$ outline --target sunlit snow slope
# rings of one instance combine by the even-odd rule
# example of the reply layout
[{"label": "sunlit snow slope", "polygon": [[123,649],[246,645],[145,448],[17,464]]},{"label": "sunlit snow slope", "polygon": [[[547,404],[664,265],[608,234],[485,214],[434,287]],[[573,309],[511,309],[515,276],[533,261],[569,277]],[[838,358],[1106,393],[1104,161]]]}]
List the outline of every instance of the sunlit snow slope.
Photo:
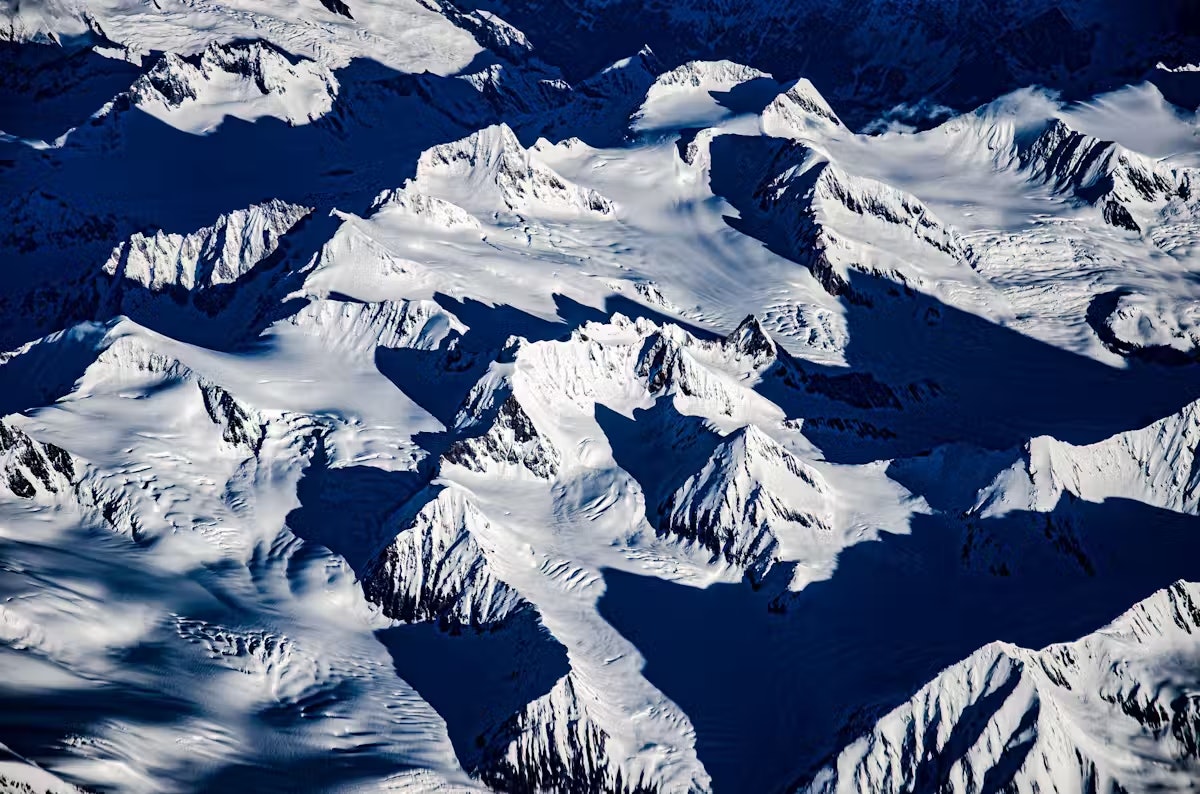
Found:
[{"label": "sunlit snow slope", "polygon": [[0,5],[0,791],[356,790],[671,794],[675,792],[1123,792],[1192,790],[1200,778],[1200,91],[1197,15],[1183,3],[1019,2],[436,2],[432,0],[47,0]]}]

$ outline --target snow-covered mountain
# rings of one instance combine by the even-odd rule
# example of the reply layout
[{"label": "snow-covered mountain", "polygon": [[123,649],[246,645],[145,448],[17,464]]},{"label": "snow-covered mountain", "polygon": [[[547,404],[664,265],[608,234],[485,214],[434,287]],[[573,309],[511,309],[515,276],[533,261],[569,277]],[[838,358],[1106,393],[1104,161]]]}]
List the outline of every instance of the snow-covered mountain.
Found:
[{"label": "snow-covered mountain", "polygon": [[380,553],[364,581],[364,591],[389,617],[410,622],[435,621],[444,625],[479,629],[498,624],[528,606],[513,589],[497,578],[490,568],[477,536],[488,532],[487,519],[464,493],[455,488],[446,488],[429,500],[389,546]]},{"label": "snow-covered mountain", "polygon": [[537,159],[536,155],[523,147],[513,131],[505,124],[475,132],[463,140],[437,146],[423,153],[417,164],[417,184],[431,183],[453,193],[470,196],[464,203],[502,207],[513,212],[531,212],[539,215],[580,214],[611,215],[615,210],[613,203],[595,190],[573,185]]},{"label": "snow-covered mountain", "polygon": [[1185,791],[1196,780],[1199,550],[1200,250],[1197,17],[1183,2],[933,2],[306,0],[24,0],[0,9],[0,418],[0,789],[21,791],[394,790],[414,792]]},{"label": "snow-covered mountain", "polygon": [[1126,149],[1115,143],[1102,141],[1072,129],[1061,120],[1055,119],[1029,145],[1019,147],[1018,156],[1021,166],[1029,171],[1033,178],[1049,184],[1058,192],[1073,196],[1099,207],[1106,223],[1138,233],[1146,221],[1137,219],[1153,213],[1194,216],[1196,211],[1193,203],[1195,170],[1188,168],[1174,168]]},{"label": "snow-covered mountain", "polygon": [[168,52],[131,86],[129,94],[131,104],[170,125],[191,132],[207,132],[215,121],[220,123],[220,109],[227,109],[239,118],[250,122],[268,115],[294,125],[312,122],[331,110],[339,85],[329,68],[309,60],[292,61],[284,51],[261,41],[224,45],[213,43],[196,57],[184,58]]},{"label": "snow-covered mountain", "polygon": [[1101,630],[1074,641],[1032,650],[1000,642],[989,644],[944,671],[848,747],[799,792],[893,792],[917,790],[972,791],[994,787],[1015,791],[1058,791],[1176,789],[1190,785],[1200,767],[1197,749],[1198,713],[1194,674],[1200,629],[1200,585],[1179,581],[1147,598]]},{"label": "snow-covered mountain", "polygon": [[214,225],[183,235],[158,231],[152,236],[136,234],[116,247],[103,267],[103,272],[119,281],[129,281],[151,292],[165,292],[174,289],[195,291],[236,282],[277,250],[282,236],[310,213],[310,209],[274,201],[223,214]]},{"label": "snow-covered mountain", "polygon": [[820,548],[833,532],[832,498],[820,475],[752,425],[720,444],[701,470],[691,477],[660,506],[661,530],[692,541],[734,565],[745,568],[752,581],[759,582],[777,559],[797,559]]}]

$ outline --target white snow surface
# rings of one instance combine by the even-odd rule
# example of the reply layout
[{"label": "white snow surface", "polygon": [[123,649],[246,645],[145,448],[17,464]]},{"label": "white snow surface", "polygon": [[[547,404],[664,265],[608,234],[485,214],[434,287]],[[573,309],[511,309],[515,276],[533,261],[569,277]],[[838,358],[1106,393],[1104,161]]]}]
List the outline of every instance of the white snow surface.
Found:
[{"label": "white snow surface", "polygon": [[[44,323],[0,356],[0,742],[0,785],[155,792],[223,788],[439,791],[735,791],[740,770],[763,788],[832,791],[1186,789],[1197,773],[1200,603],[1192,535],[1156,535],[1158,525],[1200,517],[1200,392],[1190,371],[1200,348],[1200,213],[1196,121],[1146,82],[1073,103],[1029,87],[921,132],[854,133],[812,82],[721,59],[659,68],[648,48],[571,87],[499,13],[415,0],[338,2],[58,0],[6,10],[6,39],[99,49],[143,66],[129,86],[54,143],[4,138],[22,159],[13,179],[49,175],[14,192],[3,248],[60,254],[77,275],[5,301],[4,312]],[[190,200],[188,185],[151,203],[133,172],[107,223],[90,192],[53,172],[93,158],[137,163],[122,117],[131,107],[164,123],[136,134],[173,136],[181,155],[253,131],[316,162],[321,180],[296,188],[314,164],[214,148],[249,174],[198,227],[154,222]],[[1087,583],[971,569],[959,533],[1022,515],[1046,518],[1074,504],[1141,510],[1146,528],[1115,534],[1130,557],[1160,555],[1124,578],[1107,559]],[[758,712],[752,725],[707,707],[697,688],[727,709]],[[1007,636],[1049,637],[1026,650]]]},{"label": "white snow surface", "polygon": [[1000,781],[1012,791],[1082,792],[1090,786],[1175,789],[1188,786],[1198,769],[1194,753],[1197,719],[1193,670],[1200,659],[1196,638],[1200,628],[1200,585],[1180,581],[1142,601],[1105,628],[1074,641],[1034,651],[997,641],[941,673],[906,702],[882,718],[871,732],[853,743],[803,791],[816,792],[899,792],[926,785],[949,791],[971,791],[980,780]]}]

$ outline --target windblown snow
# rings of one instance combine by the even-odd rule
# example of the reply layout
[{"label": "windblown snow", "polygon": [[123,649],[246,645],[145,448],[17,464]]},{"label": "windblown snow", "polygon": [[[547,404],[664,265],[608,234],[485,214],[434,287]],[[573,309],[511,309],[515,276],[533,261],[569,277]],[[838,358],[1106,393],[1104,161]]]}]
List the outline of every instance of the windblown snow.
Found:
[{"label": "windblown snow", "polygon": [[1181,60],[1188,17],[1095,3],[831,3],[456,3],[427,0],[53,0],[0,7],[0,253],[0,651],[0,791],[384,790],[658,794],[681,792],[1120,792],[1192,790],[1200,772],[1200,71]]}]

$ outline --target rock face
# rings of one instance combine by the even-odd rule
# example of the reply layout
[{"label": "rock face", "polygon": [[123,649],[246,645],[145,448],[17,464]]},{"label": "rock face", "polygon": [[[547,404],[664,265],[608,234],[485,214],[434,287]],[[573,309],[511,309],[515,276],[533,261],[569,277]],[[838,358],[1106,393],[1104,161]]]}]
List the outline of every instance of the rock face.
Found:
[{"label": "rock face", "polygon": [[1032,792],[1129,791],[1179,787],[1200,772],[1197,738],[1200,727],[1194,672],[1200,660],[1200,585],[1179,581],[1135,606],[1106,628],[1077,641],[1033,651],[1003,643],[990,644],[940,674],[909,700],[882,718],[866,735],[854,742],[799,792],[999,791]]},{"label": "rock face", "polygon": [[743,378],[753,377],[774,362],[776,354],[774,343],[755,318],[749,317],[726,338],[716,340],[698,339],[677,325],[667,323],[659,327],[647,326],[633,363],[633,373],[643,381],[648,392],[655,396],[671,396],[677,405],[686,407],[687,411],[709,416],[735,416],[755,402],[758,396],[737,382]]},{"label": "rock face", "polygon": [[555,791],[564,794],[584,794],[601,791],[617,794],[650,794],[659,788],[639,778],[634,779],[611,759],[611,737],[593,720],[588,711],[589,701],[569,674],[558,681],[548,694],[532,702],[502,725],[489,739],[489,748],[479,770],[481,778],[496,790],[514,792]]},{"label": "rock face", "polygon": [[138,233],[115,248],[104,266],[104,272],[117,279],[129,281],[153,292],[164,292],[179,289],[190,291],[236,282],[278,250],[281,237],[311,213],[312,209],[276,200],[221,215],[214,224],[187,234],[175,234],[159,231],[150,236]]},{"label": "rock face", "polygon": [[453,443],[443,456],[443,461],[479,473],[505,473],[550,480],[557,474],[561,459],[552,442],[538,431],[516,397],[510,395],[500,406],[492,424],[482,436],[461,439]]},{"label": "rock face", "polygon": [[746,206],[739,207],[761,235],[786,256],[806,265],[828,293],[862,303],[871,301],[850,287],[851,273],[859,272],[914,286],[935,282],[938,269],[954,268],[972,254],[960,233],[914,196],[882,182],[850,174],[823,153],[804,144],[792,141],[778,144],[766,158],[756,157],[747,166],[758,169],[757,184]]},{"label": "rock face", "polygon": [[1099,208],[1106,222],[1120,228],[1137,232],[1156,215],[1171,206],[1195,212],[1196,187],[1200,185],[1194,169],[1173,167],[1130,151],[1115,143],[1101,140],[1072,129],[1063,121],[1055,118],[1029,144],[1016,147],[1019,166],[1029,173],[1031,178],[1049,185],[1058,193],[1070,196]]},{"label": "rock face", "polygon": [[435,622],[445,628],[459,630],[466,628],[478,630],[493,628],[529,606],[515,591],[495,575],[476,536],[492,531],[489,522],[464,492],[456,487],[448,487],[432,495],[428,493],[416,499],[428,499],[390,544],[373,561],[363,579],[364,590],[370,600],[380,606],[388,617],[406,622]]},{"label": "rock face", "polygon": [[417,165],[417,184],[424,186],[432,181],[450,179],[470,187],[470,194],[478,201],[494,198],[494,206],[501,206],[512,212],[535,211],[552,216],[558,214],[606,217],[614,214],[616,205],[596,191],[573,184],[542,163],[528,150],[523,147],[513,131],[505,123],[476,132],[461,140],[433,147],[422,154]]},{"label": "rock face", "polygon": [[[902,229],[936,250],[956,258],[963,258],[966,252],[958,232],[943,222],[914,196],[891,186],[871,179],[852,176],[812,150],[794,152],[801,157],[799,166],[787,169],[759,189],[758,195],[766,209],[792,205],[800,211],[801,219],[807,217],[818,222],[833,211],[848,212],[865,220],[873,220]],[[808,235],[802,221],[797,227],[796,244]]]},{"label": "rock face", "polygon": [[65,450],[53,444],[45,444],[32,439],[18,427],[8,422],[0,420],[0,475],[3,479],[0,486],[15,496],[25,499],[53,499],[58,496],[70,494],[77,478],[77,466],[72,456]]},{"label": "rock face", "polygon": [[775,343],[756,316],[749,314],[723,342],[723,348],[735,358],[749,363],[756,369],[767,366],[776,360],[778,351]]},{"label": "rock face", "polygon": [[732,565],[742,569],[756,585],[785,553],[779,536],[793,555],[805,544],[805,536],[814,536],[819,544],[833,532],[832,495],[820,475],[754,426],[748,426],[720,444],[701,468],[659,506],[659,531],[696,543]]}]

